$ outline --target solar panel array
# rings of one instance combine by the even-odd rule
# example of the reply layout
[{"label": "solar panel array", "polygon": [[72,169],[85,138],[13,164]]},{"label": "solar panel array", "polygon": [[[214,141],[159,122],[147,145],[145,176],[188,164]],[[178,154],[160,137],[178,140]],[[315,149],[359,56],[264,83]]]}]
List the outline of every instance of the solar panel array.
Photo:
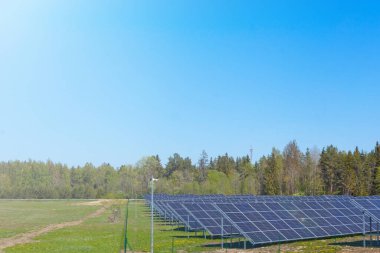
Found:
[{"label": "solar panel array", "polygon": [[[373,197],[357,198],[346,196],[327,195],[319,196],[264,196],[242,195],[225,196],[221,195],[155,195],[154,207],[159,215],[167,219],[178,221],[185,225],[188,229],[196,231],[206,231],[211,235],[225,236],[230,235],[239,235],[246,238],[253,244],[258,244],[337,236],[359,234],[364,232],[376,231],[374,221],[380,222],[380,197]],[[145,198],[150,204],[150,195]]]},{"label": "solar panel array", "polygon": [[[380,196],[368,196],[364,197],[358,197],[354,199],[353,198],[353,203],[360,209],[365,212],[367,216],[371,217],[372,221],[380,222]],[[376,228],[372,228],[373,231]]]},{"label": "solar panel array", "polygon": [[337,236],[361,233],[362,215],[362,211],[348,201],[332,201],[310,202],[297,201],[295,202],[288,202],[238,203],[234,204],[230,203],[218,203],[216,205],[251,243],[256,244],[307,239],[322,237]]}]

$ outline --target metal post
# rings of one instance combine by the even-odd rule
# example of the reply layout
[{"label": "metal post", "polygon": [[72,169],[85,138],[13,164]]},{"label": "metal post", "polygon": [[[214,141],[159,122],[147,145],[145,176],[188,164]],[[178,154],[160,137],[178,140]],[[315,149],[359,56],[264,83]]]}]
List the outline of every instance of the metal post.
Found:
[{"label": "metal post", "polygon": [[189,219],[189,215],[187,216],[188,220],[187,218],[188,223],[188,227],[187,231],[188,233],[187,234],[189,239],[190,229],[190,224]]},{"label": "metal post", "polygon": [[230,225],[230,248],[232,248],[232,225]]},{"label": "metal post", "polygon": [[379,243],[379,224],[377,221],[377,246]]},{"label": "metal post", "polygon": [[159,179],[155,179],[152,175],[151,180],[151,247],[150,252],[153,253],[154,251],[154,237],[153,239],[154,233],[154,220],[153,216],[154,204],[154,196],[153,198],[154,192],[154,181],[156,181]]},{"label": "metal post", "polygon": [[126,252],[128,248],[128,234],[127,236],[128,228],[128,213],[129,199],[127,200],[126,215],[125,228],[124,243],[124,253],[126,253]]},{"label": "metal post", "polygon": [[223,225],[223,216],[221,219],[221,247],[223,250],[224,242],[223,235],[224,231],[222,230],[224,230]]},{"label": "metal post", "polygon": [[363,247],[366,247],[365,234],[365,214],[363,211]]},{"label": "metal post", "polygon": [[246,250],[246,240],[244,240],[244,250]]},{"label": "metal post", "polygon": [[369,216],[370,220],[370,244],[372,247],[372,218],[370,217]]},{"label": "metal post", "polygon": [[154,232],[153,217],[153,210],[154,204],[153,200],[154,200],[153,194],[154,190],[153,188],[154,188],[153,176],[152,175],[151,182],[151,247],[150,252],[153,253],[154,251],[153,246],[154,248],[154,241],[153,237],[154,233],[153,230]]}]

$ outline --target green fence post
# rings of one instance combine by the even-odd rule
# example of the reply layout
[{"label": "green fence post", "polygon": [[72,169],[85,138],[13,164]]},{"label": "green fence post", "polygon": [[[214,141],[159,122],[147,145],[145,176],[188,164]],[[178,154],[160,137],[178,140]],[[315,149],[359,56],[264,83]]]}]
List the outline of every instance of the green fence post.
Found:
[{"label": "green fence post", "polygon": [[125,228],[124,241],[124,253],[126,253],[128,245],[127,231],[128,229],[128,211],[129,203],[129,199],[127,199],[126,214]]}]

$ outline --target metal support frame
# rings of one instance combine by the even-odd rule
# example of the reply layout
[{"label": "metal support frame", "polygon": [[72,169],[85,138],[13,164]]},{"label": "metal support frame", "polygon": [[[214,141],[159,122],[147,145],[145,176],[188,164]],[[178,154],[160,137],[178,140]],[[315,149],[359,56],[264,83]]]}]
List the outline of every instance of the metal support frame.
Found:
[{"label": "metal support frame", "polygon": [[152,175],[151,180],[151,239],[150,252],[153,253],[154,253],[154,219],[154,196],[154,181],[156,181],[159,179],[155,179]]},{"label": "metal support frame", "polygon": [[221,217],[221,247],[223,250],[224,244],[224,240],[223,236],[224,232],[223,217]]},{"label": "metal support frame", "polygon": [[233,242],[232,237],[232,223],[230,226],[230,248],[232,248],[232,240]]},{"label": "metal support frame", "polygon": [[189,238],[190,229],[189,216],[188,214],[187,217],[187,223],[188,221],[187,230],[187,237]]},{"label": "metal support frame", "polygon": [[365,214],[363,211],[363,247],[366,247],[365,234]]},{"label": "metal support frame", "polygon": [[372,217],[371,216],[369,217],[370,221],[370,244],[372,247]]}]

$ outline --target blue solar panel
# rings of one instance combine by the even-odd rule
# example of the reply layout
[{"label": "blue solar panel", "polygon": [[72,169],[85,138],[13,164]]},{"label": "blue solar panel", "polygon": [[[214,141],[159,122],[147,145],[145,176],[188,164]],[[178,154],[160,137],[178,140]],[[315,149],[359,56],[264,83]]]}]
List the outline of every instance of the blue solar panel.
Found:
[{"label": "blue solar panel", "polygon": [[299,219],[303,219],[308,217],[305,213],[300,210],[291,210],[288,212],[296,218]]},{"label": "blue solar panel", "polygon": [[[158,194],[155,198],[155,209],[159,214],[167,219],[178,220],[193,230],[206,230],[213,235],[241,234],[255,244],[281,241],[285,241],[361,233],[363,228],[363,210],[366,216],[365,227],[366,232],[376,229],[375,223],[380,222],[380,197],[365,197],[355,198],[347,196],[308,196],[304,197],[292,196],[267,196],[237,195],[233,196],[213,195],[202,196],[196,195],[172,195]],[[151,204],[149,195],[145,197],[148,204]],[[372,229],[369,225],[370,221],[368,217],[372,217]],[[223,218],[223,232],[221,225]]]},{"label": "blue solar panel", "polygon": [[356,224],[346,224],[348,225],[344,225],[354,233],[361,233],[363,231],[362,227]]},{"label": "blue solar panel", "polygon": [[318,202],[312,201],[311,202],[307,202],[307,204],[310,208],[315,210],[316,209],[324,209]]},{"label": "blue solar panel", "polygon": [[[258,202],[239,204],[215,204],[221,211],[241,232],[246,237],[254,244],[263,243],[268,241],[272,242],[321,237],[336,236],[356,233],[360,233],[359,226],[362,222],[360,216],[352,215],[355,212],[347,211],[357,209],[354,205],[350,204],[349,200],[315,202],[302,202],[298,200],[293,202],[284,202],[276,203]],[[343,213],[351,215],[346,218]],[[285,208],[291,209],[287,212]],[[252,241],[256,238],[259,241]],[[234,222],[239,220],[239,224]]]},{"label": "blue solar panel", "polygon": [[282,229],[291,229],[291,227],[286,223],[282,220],[272,220],[274,221],[269,221],[270,224],[274,227],[279,230]]},{"label": "blue solar panel", "polygon": [[269,230],[275,230],[275,229],[272,224],[267,221],[253,221],[252,223],[262,231]]},{"label": "blue solar panel", "polygon": [[264,211],[268,211],[272,210],[263,203],[252,203],[251,205],[256,211],[260,211],[260,212]]},{"label": "blue solar panel", "polygon": [[279,230],[285,237],[288,240],[294,240],[301,239],[302,237],[302,236],[298,234],[295,230],[291,229],[282,229],[280,230]]},{"label": "blue solar panel", "polygon": [[313,218],[313,220],[317,226],[326,226],[326,224],[329,224],[327,220],[324,218]]},{"label": "blue solar panel", "polygon": [[250,211],[252,212],[245,212],[244,215],[246,217],[250,220],[258,221],[265,220],[265,219],[259,212],[255,211]]},{"label": "blue solar panel", "polygon": [[[372,218],[373,221],[380,222],[380,201],[379,196],[373,196],[371,197],[363,197],[352,199],[351,202],[355,204],[360,209],[365,212],[368,216]],[[356,211],[355,214],[359,214]]]},{"label": "blue solar panel", "polygon": [[252,241],[259,243],[264,243],[271,242],[271,240],[262,232],[250,232],[252,233],[247,233],[246,236]]},{"label": "blue solar panel", "polygon": [[325,237],[329,235],[322,227],[312,227],[308,228],[310,232],[311,232],[317,237]]},{"label": "blue solar panel", "polygon": [[203,229],[203,227],[193,216],[188,210],[183,207],[182,203],[178,202],[171,202],[167,205],[174,211],[172,212],[176,213],[178,218],[189,228],[193,230],[199,230]]},{"label": "blue solar panel", "polygon": [[284,203],[280,203],[280,204],[284,209],[288,211],[295,210],[299,210],[293,203],[289,202],[282,202]]},{"label": "blue solar panel", "polygon": [[284,235],[280,234],[282,233],[276,230],[268,230],[270,231],[266,231],[265,234],[271,241],[283,241],[287,239]]},{"label": "blue solar panel", "polygon": [[277,211],[276,213],[281,219],[286,220],[295,218],[289,213],[290,212],[283,210],[285,211]]},{"label": "blue solar panel", "polygon": [[333,226],[326,226],[321,228],[325,229],[323,230],[325,231],[330,235],[332,236],[342,234],[342,233]]},{"label": "blue solar panel", "polygon": [[315,211],[311,209],[307,209],[309,210],[303,210],[303,213],[308,217],[313,218],[317,218],[321,217],[320,214]]},{"label": "blue solar panel", "polygon": [[[183,203],[182,206],[189,211],[189,212],[194,218],[203,228],[203,229],[207,231],[212,235],[221,235],[222,233],[225,235],[230,234],[239,234],[239,231],[232,224],[229,219],[226,219],[219,210],[218,210],[210,203],[203,203],[199,204],[195,203]],[[240,217],[237,217],[232,214],[230,218],[235,222],[239,222]],[[222,231],[222,218],[223,220],[223,232]],[[247,218],[244,222],[248,222]]]},{"label": "blue solar panel", "polygon": [[315,235],[308,230],[309,229],[303,228],[294,228],[293,230],[297,233],[304,239],[306,239],[315,238]]},{"label": "blue solar panel", "polygon": [[345,225],[339,225],[337,226],[333,226],[343,235],[351,234],[354,232],[352,231]]},{"label": "blue solar panel", "polygon": [[281,210],[285,210],[284,206],[283,208],[279,203],[272,203],[270,202],[265,204],[272,210],[277,211]]},{"label": "blue solar panel", "polygon": [[278,220],[281,218],[274,213],[276,212],[270,211],[263,211],[265,212],[260,212],[260,213],[265,219],[270,221],[271,220]]}]

